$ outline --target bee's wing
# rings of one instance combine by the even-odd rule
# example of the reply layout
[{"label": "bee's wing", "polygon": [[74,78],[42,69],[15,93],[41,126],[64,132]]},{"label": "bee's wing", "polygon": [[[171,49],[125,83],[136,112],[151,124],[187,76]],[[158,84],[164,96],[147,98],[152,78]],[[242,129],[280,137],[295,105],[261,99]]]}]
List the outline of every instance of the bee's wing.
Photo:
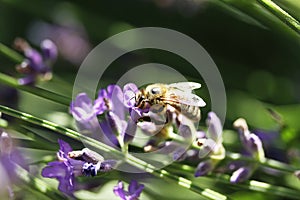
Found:
[{"label": "bee's wing", "polygon": [[179,82],[177,83],[173,83],[168,85],[168,87],[177,89],[181,91],[191,91],[195,89],[197,89],[201,87],[201,84],[200,83],[192,82]]},{"label": "bee's wing", "polygon": [[200,107],[204,107],[206,104],[203,100],[203,99],[196,95],[192,93],[192,90],[196,89],[201,87],[201,84],[194,82],[178,82],[180,83],[176,83],[170,84],[168,86],[168,94],[167,96],[174,98],[177,102],[188,105]]},{"label": "bee's wing", "polygon": [[203,99],[196,95],[192,93],[190,92],[192,91],[185,91],[179,90],[175,88],[171,88],[173,89],[168,90],[168,98],[166,98],[163,100],[171,102],[175,102],[188,105],[200,107],[204,107],[206,104],[203,100]]}]

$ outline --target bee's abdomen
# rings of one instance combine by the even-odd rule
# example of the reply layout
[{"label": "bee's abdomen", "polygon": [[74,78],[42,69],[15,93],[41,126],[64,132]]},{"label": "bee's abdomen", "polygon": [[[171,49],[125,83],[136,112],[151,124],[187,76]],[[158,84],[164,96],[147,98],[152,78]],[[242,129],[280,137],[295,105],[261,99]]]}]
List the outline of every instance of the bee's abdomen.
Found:
[{"label": "bee's abdomen", "polygon": [[200,113],[200,108],[198,107],[184,104],[180,104],[180,107],[181,113],[190,119],[194,121],[199,121],[201,116]]}]

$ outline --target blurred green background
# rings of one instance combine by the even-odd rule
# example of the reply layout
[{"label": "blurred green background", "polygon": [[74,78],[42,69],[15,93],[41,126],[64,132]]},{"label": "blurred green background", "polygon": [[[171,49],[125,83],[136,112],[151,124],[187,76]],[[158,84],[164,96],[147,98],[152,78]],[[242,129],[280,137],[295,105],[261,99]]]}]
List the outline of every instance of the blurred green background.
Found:
[{"label": "blurred green background", "polygon": [[[32,45],[37,47],[42,39],[51,37],[58,46],[59,50],[59,58],[53,69],[55,76],[53,82],[39,84],[39,86],[71,97],[73,82],[80,64],[91,49],[110,36],[125,30],[137,27],[162,27],[176,30],[189,36],[203,46],[213,59],[220,71],[226,88],[227,96],[227,113],[225,127],[232,129],[232,122],[239,117],[246,118],[251,128],[272,131],[280,131],[281,142],[276,143],[281,149],[297,147],[299,143],[300,124],[298,120],[300,113],[300,40],[299,31],[294,30],[267,9],[254,0],[138,0],[118,1],[114,0],[106,1],[51,1],[33,0],[29,1],[13,0],[0,0],[0,42],[11,47],[16,37],[22,37],[28,40]],[[139,50],[123,56],[114,62],[111,68],[105,72],[103,85],[116,82],[123,73],[137,65],[152,62],[157,62],[173,67],[185,75],[188,79],[200,82],[199,78],[195,76],[188,63],[177,56],[167,52],[156,50]],[[63,125],[69,125],[44,110],[62,114],[68,111],[66,107],[25,93],[21,91],[18,108],[23,111],[58,122]],[[296,19],[300,20],[300,0],[273,0]],[[17,64],[0,54],[0,68],[2,72],[18,77],[14,67]],[[205,87],[198,92],[203,99],[209,99],[209,95]],[[204,117],[209,110],[209,105],[203,111]]]}]

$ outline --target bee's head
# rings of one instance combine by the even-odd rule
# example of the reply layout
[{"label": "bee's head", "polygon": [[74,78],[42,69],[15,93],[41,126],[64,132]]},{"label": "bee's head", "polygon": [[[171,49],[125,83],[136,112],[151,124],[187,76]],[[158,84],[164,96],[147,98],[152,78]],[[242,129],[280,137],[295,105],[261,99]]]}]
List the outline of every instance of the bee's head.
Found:
[{"label": "bee's head", "polygon": [[144,107],[145,102],[147,99],[144,89],[143,89],[141,90],[140,90],[136,93],[135,98],[135,107],[142,107],[140,108]]},{"label": "bee's head", "polygon": [[156,98],[163,95],[163,89],[161,85],[162,84],[155,84],[151,85],[146,88],[146,92],[149,96],[151,99],[151,97]]}]

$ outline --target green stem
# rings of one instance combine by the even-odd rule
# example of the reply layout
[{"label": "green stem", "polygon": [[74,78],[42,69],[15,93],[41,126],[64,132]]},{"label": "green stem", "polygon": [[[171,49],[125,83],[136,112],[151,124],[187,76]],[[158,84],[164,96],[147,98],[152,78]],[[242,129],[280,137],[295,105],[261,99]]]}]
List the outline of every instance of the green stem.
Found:
[{"label": "green stem", "polygon": [[[233,185],[238,188],[253,191],[261,192],[266,194],[275,195],[283,197],[288,197],[294,199],[299,199],[299,191],[288,188],[285,187],[272,185],[267,183],[254,180],[244,181],[246,182],[235,184],[233,184],[229,182],[230,176],[228,175],[209,175],[211,176],[206,176],[205,179],[202,184],[210,184],[209,181],[213,184],[220,183],[220,187],[226,187],[233,186]],[[177,174],[175,173],[185,174],[186,178],[191,176],[190,172],[194,172],[195,168],[188,165],[182,165],[175,163],[174,163],[167,168],[170,172]]]},{"label": "green stem", "polygon": [[257,0],[258,2],[259,3],[272,13],[281,20],[287,24],[287,25],[298,33],[300,33],[300,23],[286,11],[274,2],[271,0]]},{"label": "green stem", "polygon": [[292,166],[272,159],[267,159],[263,162],[260,162],[252,158],[243,156],[241,154],[229,152],[226,152],[226,158],[228,158],[234,160],[242,160],[250,162],[255,162],[261,165],[266,167],[271,168],[282,171],[289,173],[294,173],[296,170],[296,168]]},{"label": "green stem", "polygon": [[68,106],[70,105],[70,102],[73,101],[69,98],[58,94],[44,89],[32,86],[20,85],[16,79],[9,76],[3,73],[0,73],[0,83],[7,85],[14,88],[22,90],[40,97],[42,97],[46,99],[51,100],[58,103]]},{"label": "green stem", "polygon": [[[87,144],[101,151],[105,152],[110,153],[119,158],[122,159],[124,156],[122,152],[110,146],[86,136],[83,135],[73,130],[66,128],[60,126],[52,122],[45,120],[40,119],[29,114],[25,113],[0,105],[0,111],[6,114],[20,119],[27,122],[52,130],[79,141],[83,141]],[[147,163],[146,162],[135,157],[128,153],[125,161],[129,164],[154,175],[157,177],[167,180],[175,182],[180,185],[180,186],[195,192],[209,199],[229,199],[225,196],[210,189],[206,188],[204,189],[196,185],[191,181],[185,178],[178,176],[172,174],[165,170],[157,170],[154,166]]]},{"label": "green stem", "polygon": [[0,43],[0,53],[1,53],[9,58],[13,61],[19,63],[21,63],[23,60],[23,56],[18,53],[5,45],[2,43]]}]

